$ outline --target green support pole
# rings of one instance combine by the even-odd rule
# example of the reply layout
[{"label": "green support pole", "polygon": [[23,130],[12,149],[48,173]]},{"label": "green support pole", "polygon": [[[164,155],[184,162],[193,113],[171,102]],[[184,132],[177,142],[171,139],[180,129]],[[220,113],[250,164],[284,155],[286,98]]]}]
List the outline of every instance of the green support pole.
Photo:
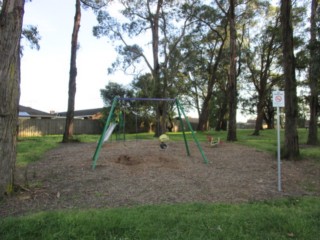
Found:
[{"label": "green support pole", "polygon": [[202,156],[205,163],[208,164],[208,161],[203,151],[197,138],[196,137],[191,125],[185,113],[183,108],[179,102],[177,98],[176,101],[176,103],[183,115],[192,134],[192,136]]},{"label": "green support pole", "polygon": [[94,154],[93,159],[92,169],[95,169],[97,160],[99,156],[100,151],[103,144],[104,138],[107,130],[110,124],[113,114],[115,107],[117,103],[118,99],[116,96],[113,101],[112,106],[109,113],[107,120],[100,138],[96,149]]},{"label": "green support pole", "polygon": [[190,153],[188,144],[184,128],[184,125],[182,119],[180,109],[177,101],[176,99],[176,104],[178,112],[178,115],[180,120],[180,124],[182,129],[184,141],[188,157],[189,155],[190,157]]}]

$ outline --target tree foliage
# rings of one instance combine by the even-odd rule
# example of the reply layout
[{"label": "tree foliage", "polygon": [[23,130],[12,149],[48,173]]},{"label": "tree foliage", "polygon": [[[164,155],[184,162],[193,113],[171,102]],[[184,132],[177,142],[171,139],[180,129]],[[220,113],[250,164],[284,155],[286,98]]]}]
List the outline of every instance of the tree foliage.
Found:
[{"label": "tree foliage", "polygon": [[[253,85],[253,94],[250,99],[252,107],[256,108],[256,121],[253,135],[259,135],[259,132],[262,128],[263,120],[273,119],[273,116],[269,116],[269,104],[273,87],[278,84],[281,78],[279,66],[278,64],[281,58],[281,41],[279,27],[280,26],[279,9],[268,5],[258,18],[264,19],[260,23],[255,23],[254,27],[259,27],[260,31],[249,36],[249,44],[245,51],[246,57],[246,68],[247,70],[244,75],[246,80]],[[272,110],[271,114],[273,114]]]},{"label": "tree foliage", "polygon": [[105,88],[100,90],[101,96],[106,106],[111,106],[113,101],[115,97],[126,98],[132,98],[133,96],[133,91],[122,85],[114,82],[110,82],[109,84],[105,86]]},{"label": "tree foliage", "polygon": [[28,26],[24,26],[24,27],[22,30],[22,39],[25,39],[30,48],[33,49],[39,50],[40,49],[40,45],[39,43],[41,39],[41,37],[40,35],[37,27],[32,25],[26,25]]},{"label": "tree foliage", "polygon": [[[147,1],[136,0],[132,1],[120,1],[123,7],[121,12],[123,17],[121,20],[111,16],[107,11],[100,11],[97,18],[99,24],[93,30],[96,37],[106,36],[117,44],[116,49],[119,53],[119,57],[113,64],[109,71],[110,72],[121,69],[126,72],[133,72],[138,75],[148,73],[152,75],[153,89],[152,97],[167,98],[172,94],[171,88],[178,74],[182,60],[182,55],[180,51],[180,45],[191,20],[190,15],[186,14],[183,10],[184,1],[173,1],[153,0]],[[159,134],[165,130],[165,122],[167,110],[165,101],[159,105],[157,112],[161,127]],[[148,40],[140,42],[142,38]],[[145,50],[150,48],[150,52]]]}]

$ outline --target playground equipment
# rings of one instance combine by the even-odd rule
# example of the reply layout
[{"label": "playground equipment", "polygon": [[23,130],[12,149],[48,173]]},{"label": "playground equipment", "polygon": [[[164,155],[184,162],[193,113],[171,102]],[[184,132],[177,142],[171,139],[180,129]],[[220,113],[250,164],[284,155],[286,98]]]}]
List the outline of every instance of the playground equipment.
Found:
[{"label": "playground equipment", "polygon": [[112,133],[117,125],[117,123],[111,123],[108,128],[104,137],[103,142],[109,141],[108,140],[110,137]]},{"label": "playground equipment", "polygon": [[220,143],[220,139],[219,137],[216,141],[213,137],[210,143],[210,146],[213,147],[214,147],[218,146],[221,142]]},{"label": "playground equipment", "polygon": [[[182,133],[186,149],[187,155],[190,156],[190,152],[185,131],[182,119],[183,116],[186,122],[193,139],[197,146],[202,156],[204,163],[209,163],[204,153],[188,119],[181,104],[180,104],[178,99],[172,99],[166,98],[168,99],[154,98],[125,98],[115,97],[112,103],[111,108],[102,133],[95,151],[93,158],[92,168],[95,169],[98,158],[104,141],[110,137],[117,124],[111,121],[113,120],[115,109],[119,101],[154,101],[161,102],[166,101],[174,103],[176,107],[182,130]],[[160,143],[160,148],[164,149],[167,148],[166,142],[169,140],[168,136],[162,136],[162,142],[159,137]]]},{"label": "playground equipment", "polygon": [[162,134],[159,138],[160,142],[160,147],[162,150],[166,150],[168,146],[167,146],[166,142],[170,141],[169,140],[169,138],[166,134]]},{"label": "playground equipment", "polygon": [[217,147],[220,143],[221,145],[221,141],[219,136],[216,140],[213,136],[207,135],[207,140],[210,146],[213,147]]}]

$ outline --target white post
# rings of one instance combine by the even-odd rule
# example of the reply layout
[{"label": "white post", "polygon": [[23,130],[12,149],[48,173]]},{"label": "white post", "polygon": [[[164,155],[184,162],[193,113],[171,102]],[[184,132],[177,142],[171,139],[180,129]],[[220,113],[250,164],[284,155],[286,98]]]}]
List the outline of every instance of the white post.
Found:
[{"label": "white post", "polygon": [[280,118],[279,107],[277,107],[277,155],[278,171],[278,191],[280,192],[282,191],[281,184],[281,158],[280,135]]}]

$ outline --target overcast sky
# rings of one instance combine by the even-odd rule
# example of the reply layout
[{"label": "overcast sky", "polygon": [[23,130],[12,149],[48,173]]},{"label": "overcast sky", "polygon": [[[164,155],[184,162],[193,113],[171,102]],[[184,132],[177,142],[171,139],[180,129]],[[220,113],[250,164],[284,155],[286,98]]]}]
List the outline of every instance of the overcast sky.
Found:
[{"label": "overcast sky", "polygon": [[[26,106],[47,112],[52,110],[57,111],[67,111],[68,88],[71,47],[71,37],[73,26],[73,22],[75,11],[75,1],[71,0],[34,0],[25,4],[24,25],[33,25],[37,26],[41,36],[40,47],[39,51],[31,49],[25,45],[21,65],[21,93],[20,104]],[[109,80],[118,81],[124,84],[128,84],[130,79],[124,77],[120,74],[113,76],[107,76],[107,69],[116,58],[116,54],[113,48],[106,38],[98,39],[92,35],[92,27],[97,24],[95,16],[90,10],[82,11],[81,25],[78,39],[80,46],[77,57],[77,66],[78,70],[77,81],[77,87],[75,109],[77,110],[103,107],[103,102],[100,96],[100,90],[106,86]]]}]

